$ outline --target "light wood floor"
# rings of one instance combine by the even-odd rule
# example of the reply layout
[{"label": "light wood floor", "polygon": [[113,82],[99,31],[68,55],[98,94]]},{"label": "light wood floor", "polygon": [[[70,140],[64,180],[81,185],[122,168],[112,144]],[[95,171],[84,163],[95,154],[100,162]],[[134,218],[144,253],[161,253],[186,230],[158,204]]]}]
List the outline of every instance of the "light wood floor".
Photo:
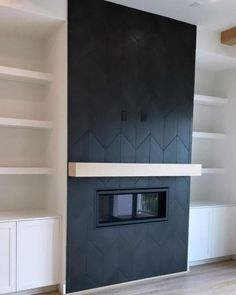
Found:
[{"label": "light wood floor", "polygon": [[[108,289],[81,292],[77,294],[104,295],[152,295],[156,294],[161,295],[190,295],[194,294],[207,295],[236,295],[236,261],[228,261],[226,262],[222,262],[199,266],[192,267],[188,273],[170,277],[150,279],[142,282],[134,283],[127,285],[111,287]],[[55,293],[49,295],[56,295]]]}]

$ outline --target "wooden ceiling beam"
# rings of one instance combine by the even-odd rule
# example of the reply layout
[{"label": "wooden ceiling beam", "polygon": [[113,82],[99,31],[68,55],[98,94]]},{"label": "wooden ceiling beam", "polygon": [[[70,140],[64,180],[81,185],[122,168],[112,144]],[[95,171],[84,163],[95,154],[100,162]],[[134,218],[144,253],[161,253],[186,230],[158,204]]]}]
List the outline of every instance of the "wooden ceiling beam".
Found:
[{"label": "wooden ceiling beam", "polygon": [[232,28],[221,33],[221,43],[226,45],[230,45],[231,46],[236,44],[236,27],[235,27],[233,28]]}]

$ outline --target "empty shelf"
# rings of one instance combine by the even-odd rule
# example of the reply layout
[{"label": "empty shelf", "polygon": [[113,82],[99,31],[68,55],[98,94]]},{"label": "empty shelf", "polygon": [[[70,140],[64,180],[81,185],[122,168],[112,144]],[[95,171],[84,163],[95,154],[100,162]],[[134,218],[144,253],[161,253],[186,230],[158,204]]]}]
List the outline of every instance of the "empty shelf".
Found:
[{"label": "empty shelf", "polygon": [[0,79],[13,80],[15,81],[30,82],[42,84],[47,83],[52,81],[52,75],[48,73],[34,71],[17,68],[6,67],[4,66],[0,66]]},{"label": "empty shelf", "polygon": [[222,168],[202,168],[202,174],[224,174],[225,172],[226,171]]},{"label": "empty shelf", "polygon": [[0,167],[0,175],[49,175],[53,173],[53,169],[49,168],[41,167]]},{"label": "empty shelf", "polygon": [[194,98],[194,102],[200,104],[206,105],[219,106],[224,105],[228,103],[228,99],[226,98],[210,96],[201,95],[195,94]]},{"label": "empty shelf", "polygon": [[210,139],[221,140],[225,139],[226,135],[222,133],[217,133],[201,132],[193,132],[193,138],[204,139]]},{"label": "empty shelf", "polygon": [[52,122],[48,121],[34,120],[22,119],[10,118],[0,117],[0,126],[7,127],[13,127],[24,128],[43,129],[51,129],[52,127]]}]

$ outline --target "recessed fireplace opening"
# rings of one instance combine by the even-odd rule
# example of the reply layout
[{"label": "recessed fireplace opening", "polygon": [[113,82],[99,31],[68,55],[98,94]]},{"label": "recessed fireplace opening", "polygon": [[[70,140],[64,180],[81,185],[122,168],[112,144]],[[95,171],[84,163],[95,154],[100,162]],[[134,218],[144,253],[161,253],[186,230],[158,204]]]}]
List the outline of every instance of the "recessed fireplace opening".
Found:
[{"label": "recessed fireplace opening", "polygon": [[135,223],[139,223],[161,221],[168,221],[168,188],[156,188],[154,189],[145,189],[123,190],[109,190],[97,191],[96,196],[96,203],[97,211],[96,226],[99,227],[109,226],[130,224]]}]

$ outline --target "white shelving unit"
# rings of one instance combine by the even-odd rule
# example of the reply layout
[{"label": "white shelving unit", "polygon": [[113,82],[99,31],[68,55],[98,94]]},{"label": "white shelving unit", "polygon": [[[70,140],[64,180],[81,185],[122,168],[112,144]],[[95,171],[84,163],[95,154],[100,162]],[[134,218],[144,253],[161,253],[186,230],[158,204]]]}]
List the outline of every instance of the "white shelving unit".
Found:
[{"label": "white shelving unit", "polygon": [[[191,199],[194,201],[201,201],[212,202],[216,201],[221,196],[220,192],[216,199],[215,194],[219,185],[219,191],[223,190],[222,184],[225,173],[224,162],[224,148],[227,137],[227,133],[226,135],[223,119],[219,123],[219,118],[221,118],[226,106],[228,102],[227,98],[212,96],[195,95],[194,103],[193,144],[193,163],[201,163],[203,167],[202,170],[202,177],[199,179],[192,179],[191,194]],[[197,131],[202,130],[204,131]]]},{"label": "white shelving unit", "polygon": [[[223,125],[217,124],[216,119],[220,116],[219,113],[224,111],[224,107],[227,105],[228,99],[220,97],[212,96],[195,95],[194,104],[193,145],[193,163],[201,163],[203,167],[202,172],[203,177],[214,177],[214,175],[224,175],[225,171],[224,167],[220,167],[223,162],[222,157],[222,153],[223,145],[227,137],[226,132],[215,132],[218,127],[220,131],[224,129],[223,122],[221,122]],[[196,182],[203,187],[197,192],[196,188],[198,187],[193,185],[192,196],[195,199],[200,197],[198,193],[204,191],[204,186],[208,185],[213,181],[212,179],[207,182],[201,181],[192,179],[193,183]],[[195,131],[195,130],[204,130],[204,132]],[[210,195],[209,198],[213,198]]]},{"label": "white shelving unit", "polygon": [[[227,148],[232,137],[229,125],[231,118],[228,114],[231,107],[229,106],[232,102],[227,86],[230,80],[223,82],[224,73],[236,67],[236,53],[228,47],[222,47],[217,32],[203,29],[199,27],[197,37],[196,67],[195,82],[194,108],[193,125],[193,142],[192,163],[202,163],[202,177],[196,179],[192,178],[191,193],[191,198],[192,202],[200,202],[204,204],[217,202],[226,203],[228,202],[226,178],[228,174],[228,165],[227,160],[229,156],[227,152]],[[225,84],[226,88],[221,86]]]},{"label": "white shelving unit", "polygon": [[235,165],[235,161],[233,155],[236,142],[236,131],[234,127],[236,121],[234,112],[236,105],[234,82],[236,73],[236,55],[235,50],[231,47],[221,45],[219,36],[219,32],[208,30],[202,27],[198,27],[197,40],[196,66],[195,81],[194,109],[193,124],[193,140],[192,163],[202,163],[202,177],[196,179],[192,178],[191,193],[191,200],[194,202],[212,202],[231,203],[234,201],[233,182],[234,184],[233,176],[236,172],[234,169]]},{"label": "white shelving unit", "polygon": [[197,48],[195,82],[194,111],[193,122],[192,163],[202,163],[202,176],[197,178],[192,178],[191,183],[190,222],[189,223],[189,256],[188,254],[189,265],[203,264],[213,261],[222,260],[222,258],[236,255],[236,242],[234,230],[236,211],[235,185],[236,163],[235,153],[236,137],[236,119],[235,115],[236,103],[235,81],[236,77],[236,55],[235,48],[228,46],[221,46],[219,32],[208,30],[199,25],[197,36]]},{"label": "white shelving unit", "polygon": [[[60,285],[61,291],[65,281],[65,240],[66,192],[67,172],[66,168],[67,162],[67,52],[67,0],[30,1],[32,0],[16,1],[3,0],[0,4],[0,135],[1,139],[0,156],[0,220],[18,221],[29,218],[43,219],[61,217],[61,233],[58,247],[62,251],[58,256],[63,258],[57,267],[61,271],[55,283]],[[29,288],[38,288],[33,283]],[[15,291],[9,288],[6,293]],[[27,268],[27,272],[31,273],[31,270]],[[40,264],[40,257],[37,258]],[[0,285],[0,295],[2,290]]]}]

